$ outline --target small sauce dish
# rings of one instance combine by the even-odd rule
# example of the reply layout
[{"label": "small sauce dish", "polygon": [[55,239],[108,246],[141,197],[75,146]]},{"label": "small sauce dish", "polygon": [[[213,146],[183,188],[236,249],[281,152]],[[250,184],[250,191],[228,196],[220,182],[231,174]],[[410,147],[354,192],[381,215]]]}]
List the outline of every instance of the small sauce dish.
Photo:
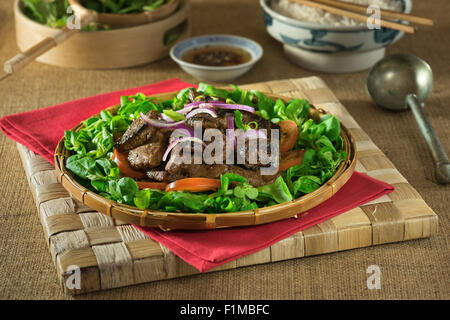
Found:
[{"label": "small sauce dish", "polygon": [[239,36],[218,34],[216,35],[206,35],[187,39],[177,44],[171,49],[170,54],[171,58],[186,72],[201,81],[228,82],[236,79],[244,74],[251,69],[254,65],[263,55],[263,49],[259,44],[252,40]]}]

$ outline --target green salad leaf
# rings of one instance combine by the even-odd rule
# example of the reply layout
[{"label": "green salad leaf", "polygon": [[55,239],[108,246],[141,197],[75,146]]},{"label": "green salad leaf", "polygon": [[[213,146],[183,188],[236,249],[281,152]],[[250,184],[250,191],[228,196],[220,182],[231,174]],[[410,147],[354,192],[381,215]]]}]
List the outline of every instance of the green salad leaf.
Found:
[{"label": "green salad leaf", "polygon": [[176,111],[176,110],[181,110],[188,101],[189,97],[189,92],[194,88],[185,88],[180,91],[172,100],[169,100],[165,102],[163,102],[165,108],[169,109],[171,108]]},{"label": "green salad leaf", "polygon": [[97,164],[96,160],[89,156],[76,154],[68,158],[66,162],[66,167],[72,172],[82,178],[93,180],[101,180],[106,179],[100,168]]},{"label": "green salad leaf", "polygon": [[118,111],[118,115],[127,120],[131,121],[140,117],[141,112],[145,114],[152,110],[156,110],[160,113],[163,110],[161,105],[153,102],[151,97],[148,97],[141,93],[139,93],[133,96],[121,96],[121,106]]},{"label": "green salad leaf", "polygon": [[127,177],[123,177],[119,179],[108,180],[108,185],[107,192],[115,199],[120,203],[132,204],[134,199],[135,194],[138,192],[138,187],[136,182],[134,179]]},{"label": "green salad leaf", "polygon": [[281,176],[276,179],[274,183],[267,185],[259,187],[258,190],[261,198],[267,198],[273,200],[277,203],[281,203],[286,202],[294,200],[290,191],[282,177]]},{"label": "green salad leaf", "polygon": [[182,114],[173,110],[167,109],[168,110],[163,110],[163,113],[173,120],[177,122],[177,121],[181,121],[185,119],[185,116]]},{"label": "green salad leaf", "polygon": [[204,83],[200,83],[198,88],[197,91],[209,96],[214,96],[220,98],[226,99],[228,98],[230,94],[227,90],[223,89],[216,88],[211,85],[206,84]]},{"label": "green salad leaf", "polygon": [[305,175],[300,177],[295,181],[293,191],[294,195],[300,194],[300,192],[306,194],[311,192],[317,189],[321,186],[322,183],[320,178],[316,176],[309,175]]}]

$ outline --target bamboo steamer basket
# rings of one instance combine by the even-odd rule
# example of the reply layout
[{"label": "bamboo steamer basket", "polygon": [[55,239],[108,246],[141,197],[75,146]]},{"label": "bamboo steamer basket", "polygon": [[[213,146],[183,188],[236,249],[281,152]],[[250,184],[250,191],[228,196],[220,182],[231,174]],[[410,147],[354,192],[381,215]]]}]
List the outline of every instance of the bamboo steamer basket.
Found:
[{"label": "bamboo steamer basket", "polygon": [[[82,69],[106,69],[121,68],[142,65],[167,57],[171,46],[179,41],[187,38],[191,35],[190,16],[190,0],[183,0],[178,10],[166,18],[146,24],[136,26],[110,30],[85,32],[79,32],[63,43],[35,59],[42,63],[63,67]],[[15,0],[14,10],[17,45],[21,51],[25,51],[47,37],[51,38],[60,31],[38,23],[28,18],[22,11],[22,4],[20,0]],[[171,32],[180,34],[177,40],[171,43],[165,43],[165,39]]]},{"label": "bamboo steamer basket", "polygon": [[[79,184],[65,166],[66,159],[72,154],[65,147],[63,137],[55,149],[55,166],[58,180],[70,195],[93,209],[121,221],[145,227],[157,227],[164,231],[180,229],[190,230],[225,228],[264,224],[298,216],[332,197],[348,180],[354,172],[356,164],[356,143],[349,130],[341,124],[341,136],[344,142],[344,149],[348,155],[347,160],[342,162],[335,173],[326,183],[316,190],[292,201],[254,210],[230,213],[181,213],[139,209],[135,207],[119,203],[105,198],[85,188]],[[327,112],[311,106],[309,116],[316,121]],[[174,97],[176,92],[154,95],[154,99],[166,100]],[[271,94],[265,94],[269,97],[286,101],[291,99]],[[121,105],[116,105],[106,109],[114,114]],[[81,123],[71,130],[78,130],[83,127]]]}]

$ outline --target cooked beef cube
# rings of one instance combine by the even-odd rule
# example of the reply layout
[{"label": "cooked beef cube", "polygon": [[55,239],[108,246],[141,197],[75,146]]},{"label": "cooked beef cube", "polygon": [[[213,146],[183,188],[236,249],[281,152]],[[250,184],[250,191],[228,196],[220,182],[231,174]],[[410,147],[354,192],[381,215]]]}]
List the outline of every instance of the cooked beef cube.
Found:
[{"label": "cooked beef cube", "polygon": [[[186,120],[186,125],[191,128],[194,128],[194,121],[202,121],[202,129],[211,128],[216,128],[220,130],[228,129],[228,122],[227,117],[230,116],[234,117],[234,112],[231,110],[227,110],[216,108],[215,111],[218,114],[217,119],[206,113],[200,113],[193,116]],[[244,124],[254,121],[258,123],[258,129],[266,129],[269,137],[270,133],[270,129],[279,129],[279,126],[253,113],[241,111],[242,115],[242,120]]]},{"label": "cooked beef cube", "polygon": [[[216,137],[216,133],[213,135],[208,137],[208,141],[205,141],[205,137],[208,132],[208,129],[203,132],[203,139],[207,146],[203,148],[203,158],[206,164],[214,164],[227,163],[227,161],[230,163],[235,163],[235,148],[231,144],[231,139],[228,143],[230,144],[227,148],[227,137],[225,132],[221,131],[221,135]],[[222,150],[219,149],[221,142],[222,144]],[[217,143],[216,139],[220,139]],[[211,159],[207,158],[211,157]]]},{"label": "cooked beef cube", "polygon": [[[198,101],[196,98],[200,96],[204,96],[199,100],[203,101],[205,101],[216,100],[211,97],[212,96],[205,95],[202,93],[195,91],[191,88],[189,90],[188,96],[188,100],[189,102],[193,102]],[[218,99],[221,100],[225,102],[225,99],[221,98]]]},{"label": "cooked beef cube", "polygon": [[186,177],[187,176],[176,174],[172,174],[167,171],[159,169],[160,170],[154,169],[156,170],[148,170],[146,174],[149,179],[161,182],[170,182],[181,179]]},{"label": "cooked beef cube", "polygon": [[[163,130],[147,125],[143,119],[139,118],[134,120],[130,126],[126,131],[115,143],[116,148],[121,152],[125,152],[145,144],[152,141],[156,141],[159,139],[154,135],[159,131]],[[152,110],[145,115],[152,119],[157,119],[158,115],[157,110]]]},{"label": "cooked beef cube", "polygon": [[259,168],[255,170],[251,169],[246,169],[239,166],[230,165],[228,168],[227,172],[229,172],[237,174],[242,176],[246,178],[248,183],[250,183],[252,186],[257,187],[269,184],[275,181],[276,179],[280,174],[278,173],[274,175],[261,175],[260,169]]},{"label": "cooked beef cube", "polygon": [[158,142],[154,142],[136,148],[131,150],[128,155],[128,160],[130,165],[133,169],[140,170],[144,170],[156,167],[160,165],[166,148],[165,144]]},{"label": "cooked beef cube", "polygon": [[[201,121],[203,130],[207,128],[215,128],[221,130],[229,129],[228,128],[227,115],[225,112],[224,114],[222,110],[217,110],[215,111],[219,114],[217,118],[215,118],[210,115],[206,113],[200,113],[195,115],[191,117],[185,121],[186,126],[187,126],[193,129],[196,121]],[[224,115],[219,115],[222,113]],[[231,115],[233,114],[228,114]]]},{"label": "cooked beef cube", "polygon": [[218,165],[196,164],[181,164],[174,167],[173,166],[171,171],[163,170],[153,170],[147,171],[147,177],[153,180],[166,182],[170,182],[181,179],[186,178],[194,177],[213,178],[219,178],[221,174],[227,172],[227,165]]},{"label": "cooked beef cube", "polygon": [[181,158],[175,154],[172,154],[166,165],[165,170],[169,175],[173,175],[185,177],[201,177],[217,179],[221,177],[219,175],[229,172],[235,173],[243,176],[247,179],[249,183],[256,187],[271,183],[279,176],[279,174],[273,175],[261,175],[260,166],[256,166],[250,169],[244,168],[236,165],[218,164],[209,165],[207,164],[193,164],[193,157],[191,157],[191,163],[183,163]]},{"label": "cooked beef cube", "polygon": [[[251,168],[256,169],[262,166],[270,166],[270,160],[274,154],[272,152],[269,141],[266,142],[267,150],[266,155],[268,158],[267,160],[263,161],[259,152],[261,147],[262,140],[258,139],[257,141],[253,140],[254,141],[246,140],[245,145],[237,142],[235,151],[236,157],[236,164],[241,165],[247,168]],[[278,159],[279,157],[279,151],[278,153]]]},{"label": "cooked beef cube", "polygon": [[223,122],[223,119],[215,118],[210,115],[205,113],[201,113],[193,116],[189,118],[185,121],[185,124],[189,127],[193,129],[195,128],[195,122],[200,121],[202,124],[202,129],[207,128],[215,128],[222,129],[226,129],[226,123],[224,128],[221,122]]},{"label": "cooked beef cube", "polygon": [[223,164],[208,165],[206,164],[195,164],[191,165],[183,165],[181,168],[182,172],[185,172],[188,176],[192,177],[215,178],[215,179],[219,178],[221,174],[227,172],[227,165]]},{"label": "cooked beef cube", "polygon": [[[195,164],[195,158],[199,159],[201,163],[206,163],[204,164],[211,165],[217,163],[226,163],[227,159],[227,151],[230,153],[230,158],[235,155],[231,153],[233,150],[231,149],[227,150],[225,143],[225,139],[222,135],[220,138],[223,143],[223,150],[218,150],[215,148],[210,150],[206,150],[202,145],[200,152],[196,155],[198,144],[191,142],[183,142],[175,146],[172,150],[169,158],[164,169],[170,172],[174,172],[178,170],[178,166],[182,164]],[[211,142],[206,142],[207,146],[215,143],[216,136],[212,136]],[[188,153],[186,155],[184,152],[185,149]],[[213,145],[216,147],[218,145]]]},{"label": "cooked beef cube", "polygon": [[259,140],[251,139],[253,140],[247,139],[243,145],[239,140],[239,135],[236,136],[237,140],[235,149],[236,159],[236,164],[240,165],[244,165],[245,167],[252,168],[256,168],[262,165],[258,156]]},{"label": "cooked beef cube", "polygon": [[219,179],[222,174],[229,172],[241,175],[241,176],[245,177],[250,184],[256,187],[272,183],[280,174],[270,175],[261,175],[260,169],[253,170],[234,165],[218,164],[213,165],[201,164],[182,164],[180,165],[172,168],[172,172],[166,171],[169,175],[176,176],[178,177],[178,179],[182,177],[186,178],[191,177],[201,177],[206,178]]},{"label": "cooked beef cube", "polygon": [[[128,159],[133,168],[139,170],[147,170],[147,175],[149,179],[156,181],[170,182],[184,178],[195,177],[200,177],[218,179],[223,174],[229,172],[238,174],[246,178],[249,183],[256,187],[272,183],[280,175],[261,175],[261,170],[263,166],[258,156],[255,164],[249,164],[250,155],[255,155],[256,150],[249,150],[249,141],[246,141],[244,158],[246,162],[242,165],[227,165],[226,130],[228,126],[227,116],[234,116],[233,110],[215,109],[219,117],[215,118],[205,113],[200,113],[186,120],[185,124],[189,127],[194,128],[195,121],[202,121],[203,137],[206,129],[212,128],[219,129],[223,143],[223,164],[206,164],[203,155],[204,147],[202,147],[201,164],[194,163],[194,155],[195,149],[193,141],[191,145],[191,160],[185,163],[182,158],[182,147],[173,149],[167,162],[162,162],[162,156],[167,147],[171,131],[158,129],[148,126],[141,120],[136,120],[117,144],[126,150],[130,150]],[[243,115],[243,120],[245,124],[255,120],[258,124],[258,129],[266,129],[268,137],[267,146],[270,151],[271,129],[278,129],[278,126],[252,113],[241,111]],[[240,150],[234,150],[232,157],[236,162],[236,154]],[[151,112],[149,116],[156,118],[158,114]],[[195,99],[191,92],[190,96],[191,100]],[[215,143],[215,136],[210,143]]]},{"label": "cooked beef cube", "polygon": [[[260,160],[259,155],[257,158],[255,153],[260,149],[259,143],[263,141],[258,139],[258,144],[250,143],[250,139],[245,141],[245,148],[239,143],[237,143],[236,148],[236,154],[238,158],[243,160],[244,163],[238,162],[246,167],[255,169],[263,165]],[[269,157],[272,153],[270,145],[272,137],[271,130],[274,129],[279,129],[279,126],[256,115],[248,112],[242,112],[243,116],[242,122],[246,124],[250,122],[256,121],[258,125],[257,129],[259,130],[264,129],[268,139],[267,139],[266,143],[267,149],[267,154]],[[239,133],[243,134],[243,132],[236,131],[237,142],[239,137]],[[253,157],[252,160],[251,155],[257,159],[256,164]],[[280,140],[280,133],[278,138]]]},{"label": "cooked beef cube", "polygon": [[[186,120],[186,125],[192,128],[194,128],[195,121],[202,121],[202,129],[213,128],[217,128],[225,134],[225,129],[228,129],[227,116],[234,116],[233,111],[220,109],[215,109],[218,115],[217,119],[208,114],[204,113],[200,113]],[[243,115],[243,123],[247,124],[248,123],[254,121],[258,123],[258,129],[265,129],[268,139],[267,146],[269,152],[270,150],[271,129],[280,129],[277,125],[270,122],[256,115],[245,111],[240,111]],[[243,165],[250,168],[255,168],[262,165],[259,160],[254,163],[250,163],[250,155],[257,155],[249,149],[250,145],[248,141],[245,142],[245,150],[235,150],[235,152],[239,154],[240,158],[244,160]],[[226,162],[226,157],[224,151],[224,162]],[[236,131],[236,137],[237,136],[238,131]]]},{"label": "cooked beef cube", "polygon": [[243,123],[248,123],[254,121],[258,122],[258,130],[261,129],[266,129],[268,137],[270,138],[271,129],[280,129],[279,126],[253,113],[241,111],[243,116],[242,119]]},{"label": "cooked beef cube", "polygon": [[202,164],[195,164],[195,151],[193,143],[190,145],[192,152],[189,159],[183,159],[183,150],[181,147],[178,151],[176,147],[171,151],[170,157],[165,166],[165,170],[171,174],[176,174],[183,175],[187,177],[191,176],[194,177],[209,177],[209,175],[215,176],[215,172],[208,173],[209,169],[218,166],[224,166],[219,164],[210,165],[204,163],[203,154],[199,154],[198,157],[200,157]]},{"label": "cooked beef cube", "polygon": [[[194,146],[195,145],[191,144],[191,149],[192,151],[191,156],[190,163],[185,163],[185,161],[182,156],[182,147],[179,151],[176,146],[171,152],[169,159],[166,164],[165,166],[165,170],[170,173],[177,173],[184,174],[184,170],[181,169],[185,167],[186,166],[190,166],[194,165]],[[202,155],[197,155],[202,158],[200,158],[203,163],[203,159]]]}]

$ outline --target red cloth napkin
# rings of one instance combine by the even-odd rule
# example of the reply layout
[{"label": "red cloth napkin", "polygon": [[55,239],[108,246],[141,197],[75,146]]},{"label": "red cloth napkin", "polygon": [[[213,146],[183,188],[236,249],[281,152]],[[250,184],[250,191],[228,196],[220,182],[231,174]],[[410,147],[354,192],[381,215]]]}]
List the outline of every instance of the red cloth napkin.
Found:
[{"label": "red cloth napkin", "polygon": [[[363,174],[355,172],[347,183],[330,199],[296,219],[289,219],[264,225],[239,228],[232,228],[207,231],[176,231],[164,232],[158,229],[137,227],[154,239],[162,244],[200,271],[204,271],[265,248],[291,235],[344,212],[375,199],[394,190],[392,186]],[[117,104],[121,95],[132,95],[138,92],[146,94],[153,94],[180,90],[194,85],[175,79],[172,79],[146,86],[106,93],[20,114],[6,116],[0,119],[0,129],[10,138],[24,145],[53,163],[53,154],[57,144],[64,134],[64,130],[70,129],[83,120],[109,106]]]}]

